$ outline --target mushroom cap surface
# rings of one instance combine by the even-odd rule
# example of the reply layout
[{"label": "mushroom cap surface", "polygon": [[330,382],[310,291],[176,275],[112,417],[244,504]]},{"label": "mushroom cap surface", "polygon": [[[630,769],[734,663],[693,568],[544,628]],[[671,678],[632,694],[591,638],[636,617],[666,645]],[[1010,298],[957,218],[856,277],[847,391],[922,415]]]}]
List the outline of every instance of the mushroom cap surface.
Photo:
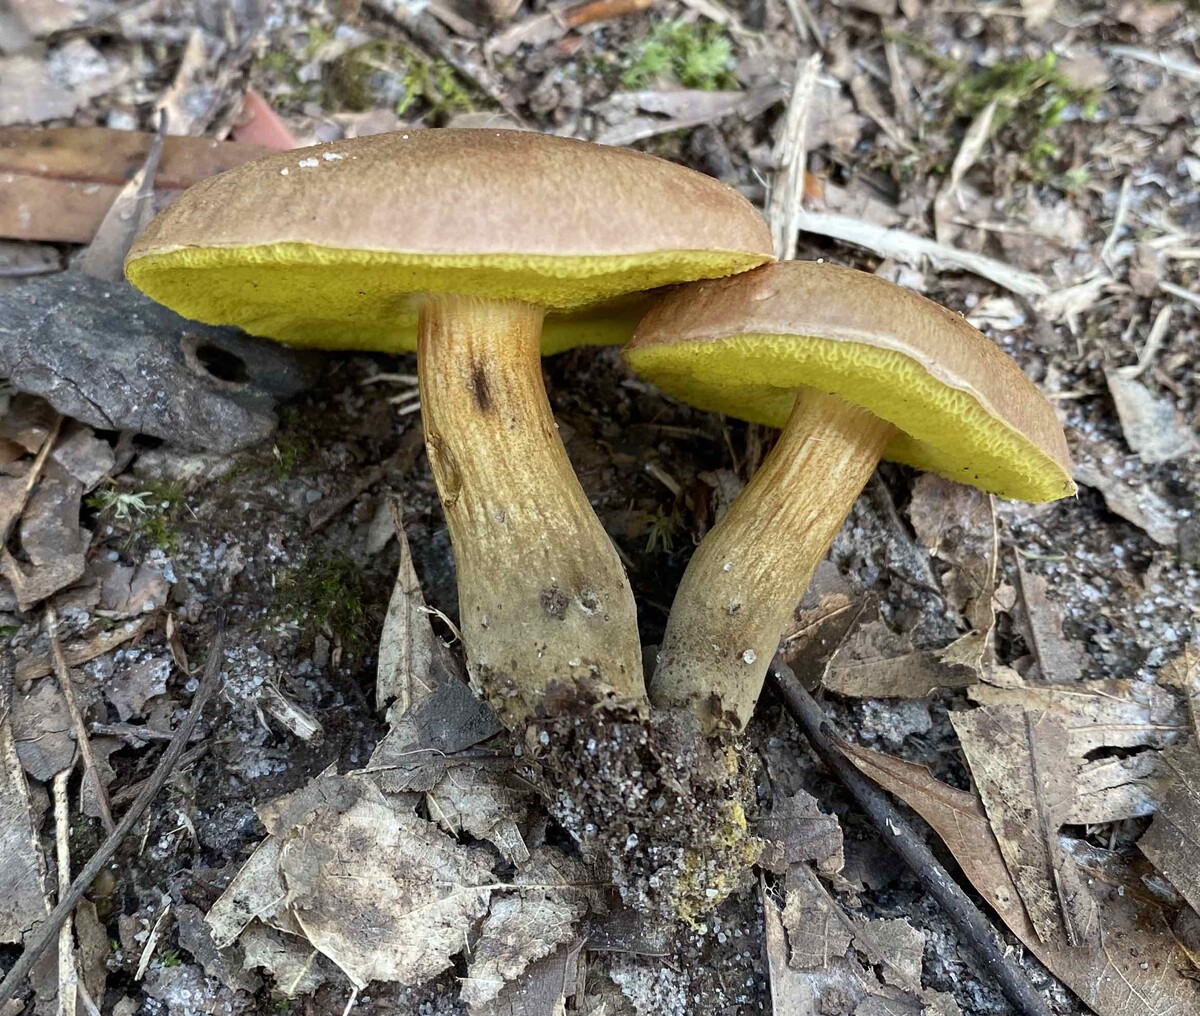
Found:
[{"label": "mushroom cap surface", "polygon": [[1005,497],[1035,502],[1055,500],[1075,493],[1065,436],[1051,405],[1012,359],[962,317],[917,294],[867,273],[818,262],[797,261],[764,266],[737,278],[699,282],[674,290],[650,311],[623,352],[628,365],[663,390],[696,407],[775,427],[785,425],[799,389],[811,388],[836,395],[873,413],[898,428],[883,456]]},{"label": "mushroom cap surface", "polygon": [[273,154],[195,185],[146,227],[126,258],[126,275],[135,286],[182,315],[208,323],[230,324],[295,345],[397,351],[415,349],[416,321],[422,294],[445,292],[532,303],[548,309],[543,351],[627,339],[650,300],[636,295],[670,284],[737,273],[772,260],[769,230],[755,208],[731,187],[687,168],[641,153],[568,139],[509,130],[429,129],[370,136]]}]

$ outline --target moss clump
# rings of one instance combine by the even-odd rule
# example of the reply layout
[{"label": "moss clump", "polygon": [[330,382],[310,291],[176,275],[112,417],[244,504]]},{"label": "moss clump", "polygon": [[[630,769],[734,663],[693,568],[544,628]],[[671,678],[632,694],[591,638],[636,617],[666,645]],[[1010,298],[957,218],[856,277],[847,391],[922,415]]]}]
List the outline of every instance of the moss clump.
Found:
[{"label": "moss clump", "polygon": [[168,555],[174,553],[179,543],[178,521],[185,502],[186,491],[180,483],[169,481],[149,481],[141,490],[131,491],[123,489],[113,482],[99,488],[86,499],[86,505],[96,511],[98,521],[128,533],[130,540],[141,539],[157,547]]},{"label": "moss clump", "polygon": [[621,78],[622,86],[629,88],[644,88],[659,79],[671,79],[688,88],[711,90],[737,88],[737,82],[732,72],[734,62],[732,41],[718,26],[708,23],[701,25],[678,19],[657,23],[646,38],[633,49]]},{"label": "moss clump", "polygon": [[365,621],[367,617],[365,584],[361,566],[343,553],[310,555],[300,566],[282,574],[276,581],[277,613],[312,634],[323,633],[350,648],[360,648],[368,643]]},{"label": "moss clump", "polygon": [[383,106],[392,106],[398,115],[406,115],[422,103],[430,120],[440,120],[458,112],[474,110],[472,97],[455,72],[443,59],[433,59],[401,43],[390,40],[375,40],[341,54],[327,67],[323,80],[324,101],[329,108],[364,111]]},{"label": "moss clump", "polygon": [[1084,119],[1094,119],[1097,109],[1096,91],[1076,85],[1057,68],[1057,56],[1052,52],[1040,58],[1003,62],[966,77],[957,84],[952,93],[952,112],[958,116],[973,117],[993,102],[997,104],[992,129],[997,133],[1007,129],[1013,133],[1009,146],[1025,152],[1028,165],[1039,175],[1060,156],[1060,149],[1050,135],[1062,123],[1068,110],[1076,106]]}]

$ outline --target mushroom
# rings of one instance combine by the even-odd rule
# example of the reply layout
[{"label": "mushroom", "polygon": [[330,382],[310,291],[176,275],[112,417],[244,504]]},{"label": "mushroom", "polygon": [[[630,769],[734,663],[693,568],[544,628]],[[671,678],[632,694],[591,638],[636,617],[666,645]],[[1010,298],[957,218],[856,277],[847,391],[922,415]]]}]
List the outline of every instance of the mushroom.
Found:
[{"label": "mushroom", "polygon": [[880,459],[904,463],[1010,498],[1040,503],[1075,493],[1064,434],[1050,405],[1012,359],[961,317],[930,301],[873,275],[817,262],[788,262],[765,266],[736,278],[681,286],[648,312],[623,354],[629,366],[663,390],[697,407],[782,429],[778,442],[724,517],[705,536],[690,562],[673,603],[649,695],[654,705],[683,707],[696,714],[707,731],[728,724],[739,730],[748,722],[777,645],[815,570]]},{"label": "mushroom", "polygon": [[461,628],[470,673],[510,727],[521,728],[544,704],[549,688],[588,688],[643,709],[645,696],[634,600],[619,557],[574,475],[545,395],[539,355],[587,342],[625,341],[640,309],[630,297],[662,286],[748,270],[771,259],[769,233],[755,209],[732,188],[687,169],[640,153],[517,131],[443,129],[371,136],[272,155],[192,187],[145,229],[127,256],[126,275],[139,289],[187,317],[229,325],[295,345],[401,352],[416,349],[427,450],[456,556]]}]

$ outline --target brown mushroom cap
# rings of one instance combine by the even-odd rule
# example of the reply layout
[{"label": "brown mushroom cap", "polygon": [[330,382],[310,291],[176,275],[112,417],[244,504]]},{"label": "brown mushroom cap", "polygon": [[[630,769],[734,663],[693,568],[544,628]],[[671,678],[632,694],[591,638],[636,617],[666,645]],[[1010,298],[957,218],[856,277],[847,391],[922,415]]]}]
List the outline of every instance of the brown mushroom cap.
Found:
[{"label": "brown mushroom cap", "polygon": [[780,428],[786,423],[799,389],[810,388],[837,395],[893,424],[898,430],[883,456],[1007,497],[1042,502],[1075,493],[1064,434],[1051,406],[1013,360],[963,318],[917,294],[872,275],[819,262],[788,262],[765,266],[737,278],[695,283],[670,293],[644,318],[623,355],[632,368],[664,390],[695,406]]},{"label": "brown mushroom cap", "polygon": [[140,290],[184,315],[210,323],[230,324],[296,345],[392,350],[414,348],[417,293],[448,292],[532,303],[549,309],[544,351],[588,341],[622,341],[645,306],[629,296],[670,284],[737,273],[771,260],[769,231],[755,209],[732,188],[694,171],[641,153],[562,138],[515,131],[440,129],[370,136],[271,155],[196,185],[148,226],[127,256],[126,274]]}]

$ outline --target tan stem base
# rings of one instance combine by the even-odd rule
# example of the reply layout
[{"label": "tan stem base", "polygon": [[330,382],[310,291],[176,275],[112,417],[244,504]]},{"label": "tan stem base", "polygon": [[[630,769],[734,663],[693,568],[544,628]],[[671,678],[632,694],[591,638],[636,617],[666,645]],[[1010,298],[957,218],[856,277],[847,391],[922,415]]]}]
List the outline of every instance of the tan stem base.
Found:
[{"label": "tan stem base", "polygon": [[777,444],[725,516],[703,540],[691,559],[674,600],[650,693],[656,706],[685,708],[697,715],[707,731],[725,722],[740,729],[748,722],[780,639],[813,575],[873,470],[894,430],[893,426],[836,397],[807,390],[800,395]]},{"label": "tan stem base", "polygon": [[557,681],[567,691],[582,683],[646,703],[634,599],[620,559],[579,484],[558,433],[543,385],[540,356],[541,310],[525,304],[437,294],[428,301],[420,315],[418,366],[427,452],[445,512],[456,559],[461,629],[471,678],[514,730],[522,728]]}]

